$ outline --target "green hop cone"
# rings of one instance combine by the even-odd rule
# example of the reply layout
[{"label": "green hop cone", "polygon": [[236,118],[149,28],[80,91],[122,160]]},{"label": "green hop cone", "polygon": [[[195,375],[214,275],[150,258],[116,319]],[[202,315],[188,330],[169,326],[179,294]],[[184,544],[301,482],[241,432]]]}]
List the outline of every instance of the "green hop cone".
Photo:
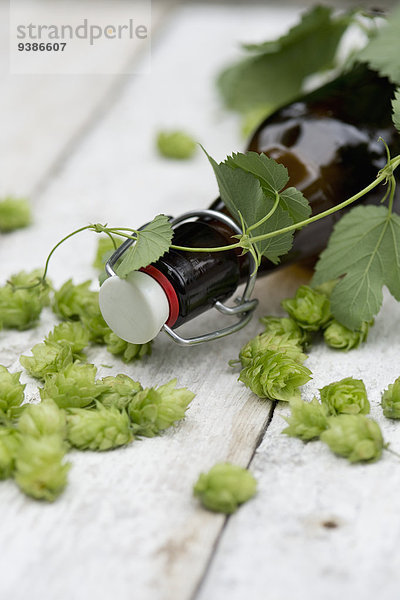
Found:
[{"label": "green hop cone", "polygon": [[27,200],[22,198],[16,198],[8,197],[0,200],[0,232],[10,232],[14,230],[28,226],[31,222],[31,211],[30,206]]},{"label": "green hop cone", "polygon": [[67,474],[71,464],[63,462],[66,451],[66,445],[58,435],[51,435],[38,438],[30,436],[23,436],[16,456],[14,477],[17,484],[24,493],[37,499],[43,499],[49,501],[54,501],[65,488],[67,481]]},{"label": "green hop cone", "polygon": [[268,351],[277,352],[285,355],[295,361],[301,364],[306,360],[307,356],[303,353],[301,348],[298,343],[291,338],[289,334],[274,335],[276,334],[266,332],[256,336],[243,346],[239,354],[239,358],[243,367],[247,366],[255,359],[256,355],[264,353]]},{"label": "green hop cone", "polygon": [[50,399],[46,399],[37,404],[28,404],[18,422],[18,430],[21,434],[38,438],[49,435],[57,435],[63,439],[66,437],[66,416],[64,411],[60,409],[54,401]]},{"label": "green hop cone", "polygon": [[395,380],[394,384],[389,384],[388,389],[383,392],[381,402],[382,407],[384,415],[388,418],[395,419],[400,419],[400,377]]},{"label": "green hop cone", "polygon": [[39,379],[44,379],[46,375],[57,373],[64,368],[73,362],[73,357],[70,345],[61,345],[49,342],[35,344],[31,351],[33,356],[28,356],[22,355],[20,358],[20,363],[28,372],[32,376]]},{"label": "green hop cone", "polygon": [[69,409],[67,418],[68,428],[68,441],[74,446],[82,450],[92,450],[103,451],[125,445],[132,441],[133,437],[130,421],[126,411],[119,411],[116,407],[112,406],[108,408],[98,403],[95,410],[77,409]]},{"label": "green hop cone", "polygon": [[0,318],[2,327],[9,329],[25,330],[34,327],[38,322],[43,306],[42,300],[39,296],[28,289],[20,289],[14,290],[10,285],[6,285],[0,288]]},{"label": "green hop cone", "polygon": [[196,151],[197,146],[192,137],[181,131],[172,131],[170,132],[159,132],[157,139],[157,147],[160,154],[165,157],[176,159],[188,159],[192,157]]},{"label": "green hop cone", "polygon": [[306,345],[309,341],[309,334],[300,327],[293,318],[283,317],[265,316],[260,319],[260,322],[264,325],[265,329],[264,333],[274,334],[277,336],[288,335],[290,340],[297,343],[300,346]]},{"label": "green hop cone", "polygon": [[144,344],[133,344],[123,340],[117,336],[114,332],[110,331],[105,335],[104,339],[107,346],[107,350],[114,355],[121,355],[122,360],[127,363],[128,363],[134,360],[141,360],[145,355],[150,355],[152,351],[152,341]]},{"label": "green hop cone", "polygon": [[136,394],[129,405],[128,411],[131,419],[134,433],[140,436],[152,437],[171,426],[176,422],[184,418],[188,406],[194,397],[194,394],[186,388],[174,389],[178,380],[174,379],[158,388],[149,388],[139,392]]},{"label": "green hop cone", "polygon": [[372,462],[377,460],[381,457],[384,446],[384,440],[379,425],[374,421],[361,414],[353,415],[342,414],[336,417],[329,417],[328,422],[329,427],[321,434],[320,439],[335,453],[346,458],[351,462]]},{"label": "green hop cone", "polygon": [[128,376],[123,374],[120,374],[115,377],[111,376],[103,378],[101,381],[106,387],[98,399],[105,407],[115,407],[120,410],[126,409],[135,395],[144,388],[139,383],[133,380]]},{"label": "green hop cone", "polygon": [[[21,271],[11,276],[8,281],[8,285],[12,288],[16,288],[20,286],[30,288],[26,290],[30,294],[39,298],[42,306],[48,306],[50,303],[50,293],[52,288],[50,280],[43,281],[43,269],[35,269],[29,272]],[[40,285],[36,284],[40,283]]]},{"label": "green hop cone", "polygon": [[347,328],[334,319],[328,324],[328,325],[324,332],[324,340],[328,346],[339,350],[346,351],[357,348],[361,344],[367,340],[369,329],[373,324],[373,321],[367,322],[363,322],[360,328],[354,331]]},{"label": "green hop cone", "polygon": [[288,299],[282,301],[282,306],[301,328],[311,331],[316,331],[326,324],[331,317],[330,304],[329,298],[324,294],[306,285],[302,285],[298,289],[294,298]]},{"label": "green hop cone", "polygon": [[67,321],[68,322],[63,322],[56,326],[54,328],[45,339],[46,342],[50,342],[64,346],[70,346],[74,360],[79,360],[86,357],[85,356],[82,351],[89,344],[90,338],[88,330],[79,322]]},{"label": "green hop cone", "polygon": [[367,393],[363,381],[351,377],[335,382],[334,382],[320,389],[321,400],[322,404],[326,407],[330,415],[347,414],[368,414],[370,411],[370,405],[367,397]]},{"label": "green hop cone", "polygon": [[66,320],[78,320],[84,316],[89,316],[98,312],[98,293],[89,289],[92,282],[89,280],[75,286],[71,279],[65,282],[59,290],[55,292],[52,307],[55,314],[60,318]]},{"label": "green hop cone", "polygon": [[39,390],[42,400],[49,398],[54,400],[57,405],[61,408],[83,408],[94,404],[96,399],[103,393],[106,387],[95,380],[97,370],[95,366],[91,364],[86,364],[72,363],[58,373],[45,376],[45,386]]},{"label": "green hop cone", "polygon": [[99,307],[94,308],[96,309],[91,310],[90,314],[81,314],[81,322],[85,327],[89,334],[90,341],[96,344],[103,345],[106,343],[105,340],[106,336],[110,334],[111,330],[105,321],[100,311]]},{"label": "green hop cone", "polygon": [[20,383],[21,372],[14,373],[10,373],[6,367],[0,364],[0,414],[9,415],[14,409],[19,407],[24,400],[24,392],[26,385]]},{"label": "green hop cone", "polygon": [[291,413],[290,417],[284,417],[289,426],[281,432],[291,437],[295,437],[304,441],[308,441],[314,439],[319,438],[321,434],[328,426],[328,418],[326,409],[319,402],[315,397],[311,402],[305,402],[298,399],[290,401],[290,405]]},{"label": "green hop cone", "polygon": [[199,498],[202,504],[208,509],[215,512],[221,512],[227,514],[231,514],[235,512],[240,504],[244,503],[255,495],[257,484],[255,479],[249,471],[239,466],[228,463],[222,463],[214,466],[206,473],[201,473],[193,489],[194,495]]},{"label": "green hop cone", "polygon": [[12,476],[14,469],[16,456],[20,442],[20,436],[19,432],[11,428],[0,428],[0,479],[3,480]]},{"label": "green hop cone", "polygon": [[299,387],[303,385],[311,379],[311,371],[307,368],[299,364],[294,360],[280,353],[269,351],[255,356],[253,360],[241,371],[239,379],[259,397],[264,398],[287,401],[298,398],[300,399],[300,392]]}]

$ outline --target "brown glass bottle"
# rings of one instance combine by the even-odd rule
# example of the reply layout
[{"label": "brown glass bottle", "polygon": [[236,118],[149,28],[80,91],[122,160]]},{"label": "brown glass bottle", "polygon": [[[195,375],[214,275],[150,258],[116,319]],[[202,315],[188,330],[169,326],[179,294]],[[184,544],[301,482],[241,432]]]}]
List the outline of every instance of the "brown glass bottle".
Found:
[{"label": "brown glass bottle", "polygon": [[[400,153],[400,136],[392,124],[390,105],[395,86],[363,65],[359,66],[330,83],[275,112],[260,125],[251,139],[248,150],[266,154],[286,166],[290,177],[288,185],[297,187],[310,202],[312,214],[317,214],[342,202],[367,186],[386,163],[386,151],[383,143],[378,141],[379,136],[385,140],[394,155]],[[228,298],[247,274],[248,263],[234,251],[207,254],[170,251],[153,265],[172,283],[179,301],[179,316],[174,325],[178,326],[211,307],[216,301]],[[293,248],[282,260],[281,264],[314,261],[325,246],[334,224],[343,215],[342,211],[320,220],[295,233]],[[232,242],[231,232],[217,222],[200,220],[178,226],[175,232],[174,243],[183,246],[203,247],[220,246]],[[362,203],[378,203],[382,197],[382,187],[362,198]],[[265,259],[259,271],[267,273],[277,267]],[[220,212],[227,212],[220,198],[209,207]]]}]

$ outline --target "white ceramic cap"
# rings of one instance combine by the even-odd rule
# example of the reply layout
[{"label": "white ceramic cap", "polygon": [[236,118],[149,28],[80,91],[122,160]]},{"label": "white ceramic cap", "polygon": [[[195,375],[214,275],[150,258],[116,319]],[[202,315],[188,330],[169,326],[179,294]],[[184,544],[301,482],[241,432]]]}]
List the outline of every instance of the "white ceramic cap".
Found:
[{"label": "white ceramic cap", "polygon": [[154,338],[168,319],[169,315],[169,303],[165,292],[160,284],[148,274],[135,270],[124,279],[117,277],[110,277],[102,284],[99,294],[99,304],[102,315],[108,325],[120,338],[131,343],[146,343]]}]

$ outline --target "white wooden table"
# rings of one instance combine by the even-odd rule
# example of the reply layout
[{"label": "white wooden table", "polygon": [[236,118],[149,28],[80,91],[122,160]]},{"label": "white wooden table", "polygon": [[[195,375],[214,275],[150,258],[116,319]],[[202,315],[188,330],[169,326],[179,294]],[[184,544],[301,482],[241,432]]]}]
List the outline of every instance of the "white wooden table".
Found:
[{"label": "white wooden table", "polygon": [[[151,358],[128,366],[99,348],[91,349],[89,359],[98,366],[100,376],[125,373],[147,385],[161,384],[174,377],[197,394],[185,420],[175,429],[109,453],[71,453],[70,484],[53,506],[25,498],[10,480],[0,485],[0,597],[15,600],[102,600],[107,598],[149,600],[258,600],[331,599],[396,600],[400,593],[400,462],[388,453],[378,464],[352,466],[331,454],[319,441],[308,445],[281,435],[287,406],[258,399],[238,381],[226,363],[259,328],[256,317],[248,328],[233,337],[189,350],[176,347],[164,334],[157,338]],[[218,193],[211,169],[201,153],[187,164],[159,159],[153,147],[157,128],[177,127],[189,130],[220,161],[228,153],[243,148],[237,117],[221,109],[213,81],[220,68],[238,55],[238,42],[277,36],[296,20],[298,11],[293,8],[205,5],[180,6],[165,2],[153,6],[153,62],[150,76],[8,76],[5,58],[7,4],[0,3],[1,80],[0,109],[0,191],[30,195],[36,220],[32,227],[0,238],[0,280],[19,270],[41,266],[50,247],[65,234],[89,222],[106,222],[122,226],[138,226],[159,212],[176,213],[207,206]],[[386,440],[400,451],[400,423],[385,420],[379,405],[381,391],[399,375],[400,306],[387,298],[366,347],[345,355],[316,344],[307,362],[315,378],[303,388],[307,401],[329,382],[351,375],[364,379],[372,406],[372,416],[381,424]],[[201,509],[190,493],[199,473],[220,461],[230,461],[250,468],[260,482],[257,496],[228,519]],[[94,234],[84,234],[60,249],[51,266],[50,276],[57,286],[73,275],[76,283],[96,276],[91,266],[96,240]],[[42,339],[56,321],[50,311],[45,311],[37,329],[25,332],[0,332],[0,363],[18,371],[18,357]],[[280,313],[280,300],[295,290],[303,274],[287,270],[257,283],[256,293],[261,303],[256,316]],[[199,331],[216,326],[216,317],[211,312],[192,326]],[[36,383],[24,374],[29,401],[38,397]],[[99,366],[112,363],[112,370]]]}]

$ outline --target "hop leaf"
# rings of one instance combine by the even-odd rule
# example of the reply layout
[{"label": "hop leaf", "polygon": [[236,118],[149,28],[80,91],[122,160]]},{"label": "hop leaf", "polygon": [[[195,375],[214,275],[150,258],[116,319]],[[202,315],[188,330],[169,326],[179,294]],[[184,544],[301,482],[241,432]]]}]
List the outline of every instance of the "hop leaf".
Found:
[{"label": "hop leaf", "polygon": [[8,428],[0,428],[0,479],[3,480],[12,476],[15,464],[15,459],[20,443],[20,433],[14,429]]},{"label": "hop leaf", "polygon": [[383,392],[382,396],[381,403],[383,410],[384,415],[388,418],[395,419],[400,419],[400,377],[395,380],[394,384],[389,384],[388,389]]},{"label": "hop leaf", "polygon": [[154,388],[146,389],[137,393],[130,403],[128,411],[133,424],[133,430],[135,434],[142,436],[152,437],[156,435],[161,431],[169,427],[179,420],[183,419],[187,408],[194,396],[192,392],[185,388],[174,389],[178,380],[174,379],[156,389]]},{"label": "hop leaf", "polygon": [[265,353],[256,355],[252,361],[241,371],[239,379],[257,395],[261,398],[266,398],[287,401],[298,398],[300,399],[300,391],[298,388],[311,379],[311,371],[285,355],[277,352],[267,351]]},{"label": "hop leaf", "polygon": [[34,377],[40,379],[44,379],[46,375],[57,373],[73,362],[71,346],[67,345],[62,345],[50,342],[43,342],[35,345],[32,349],[32,357],[23,355],[20,358],[21,365]]},{"label": "hop leaf", "polygon": [[302,285],[298,289],[294,298],[282,301],[282,306],[296,322],[299,326],[306,330],[315,331],[327,323],[331,316],[330,309],[330,302],[326,295],[306,285]]},{"label": "hop leaf", "polygon": [[344,326],[334,319],[333,319],[324,331],[324,339],[327,345],[338,350],[347,351],[358,347],[367,340],[370,326],[372,326],[374,321],[367,322],[363,322],[360,328],[353,331]]},{"label": "hop leaf", "polygon": [[120,374],[115,377],[110,376],[102,379],[101,381],[105,388],[98,400],[105,406],[109,408],[114,406],[120,410],[127,408],[132,399],[137,393],[143,389],[139,382],[132,380],[128,375]]},{"label": "hop leaf", "polygon": [[291,416],[285,419],[289,425],[281,432],[292,437],[296,437],[304,441],[308,441],[319,437],[324,430],[328,427],[328,419],[326,410],[315,397],[311,402],[305,402],[298,399],[290,401]]},{"label": "hop leaf", "polygon": [[104,392],[105,386],[95,381],[97,369],[93,364],[86,364],[72,363],[58,373],[45,376],[45,385],[40,391],[41,400],[49,399],[53,399],[60,408],[83,408],[94,404],[95,400]]},{"label": "hop leaf", "polygon": [[114,332],[111,331],[106,334],[104,338],[107,345],[107,350],[114,355],[121,355],[122,359],[126,364],[134,360],[141,360],[144,356],[152,354],[152,341],[144,344],[133,344],[125,341],[118,337]]},{"label": "hop leaf", "polygon": [[384,206],[358,206],[342,217],[335,226],[327,247],[322,253],[316,267],[316,272],[313,280],[317,284],[327,280],[343,276],[335,287],[330,297],[332,313],[337,320],[350,329],[358,329],[364,321],[370,321],[379,310],[383,299],[382,289],[385,284],[393,296],[400,301],[400,256],[398,250],[400,243],[400,216],[391,212]]},{"label": "hop leaf", "polygon": [[120,263],[117,267],[116,271],[119,277],[124,278],[131,272],[146,266],[159,259],[169,248],[172,240],[173,232],[171,224],[167,216],[162,214],[157,216],[141,230],[137,232],[137,241],[125,253]]},{"label": "hop leaf", "polygon": [[28,226],[31,222],[31,213],[30,206],[27,200],[20,198],[20,199],[9,197],[0,201],[0,232],[8,232]]},{"label": "hop leaf", "polygon": [[64,346],[70,346],[72,353],[74,359],[81,359],[86,356],[81,351],[89,344],[90,338],[89,332],[80,322],[64,322],[54,327],[54,328],[45,339],[50,342]]},{"label": "hop leaf", "polygon": [[320,439],[335,453],[346,458],[351,462],[372,462],[378,460],[381,456],[384,445],[382,434],[379,425],[374,421],[361,414],[353,415],[342,414],[336,417],[329,417],[328,422],[329,428],[321,434]]},{"label": "hop leaf", "polygon": [[11,374],[6,367],[0,365],[0,413],[8,417],[13,417],[15,413],[15,409],[18,409],[24,400],[24,394],[25,384],[19,383],[21,372]]},{"label": "hop leaf", "polygon": [[50,399],[46,399],[38,404],[28,404],[18,422],[18,431],[22,434],[38,438],[49,435],[57,435],[63,439],[66,437],[66,416],[64,411],[59,409],[56,403]]},{"label": "hop leaf", "polygon": [[133,438],[129,418],[125,410],[120,411],[114,406],[107,408],[98,402],[96,410],[77,409],[69,409],[69,413],[67,418],[68,426],[68,441],[74,446],[82,450],[88,449],[102,451],[128,444]]},{"label": "hop leaf", "polygon": [[305,361],[307,357],[302,351],[297,342],[288,334],[277,335],[269,333],[264,333],[256,336],[243,346],[239,354],[239,358],[243,367],[248,366],[258,354],[262,354],[268,351],[281,353],[295,361],[301,364]]},{"label": "hop leaf", "polygon": [[334,382],[320,389],[321,401],[326,407],[331,415],[346,414],[368,414],[370,411],[370,405],[367,397],[367,393],[363,381],[349,377],[337,382]]},{"label": "hop leaf", "polygon": [[191,158],[196,151],[196,143],[191,136],[181,131],[170,131],[172,132],[160,131],[157,136],[157,147],[160,154],[164,157],[183,160]]},{"label": "hop leaf", "polygon": [[309,334],[298,326],[295,320],[287,317],[283,317],[265,316],[260,319],[260,322],[265,326],[265,333],[275,334],[277,336],[288,335],[290,339],[300,345],[306,345],[309,341]]},{"label": "hop leaf", "polygon": [[52,307],[54,312],[59,318],[67,320],[78,320],[84,316],[89,316],[98,312],[98,292],[92,291],[89,288],[92,282],[89,280],[75,286],[71,279],[65,282],[59,290],[55,292]]},{"label": "hop leaf", "polygon": [[220,512],[227,514],[231,514],[235,512],[239,505],[252,498],[256,492],[257,482],[251,473],[247,470],[239,466],[228,463],[220,463],[211,468],[209,472],[200,474],[199,478],[194,487],[193,491],[195,496],[198,497],[204,506],[211,511]]},{"label": "hop leaf", "polygon": [[67,474],[70,467],[70,463],[63,463],[63,459],[66,451],[66,447],[59,435],[48,435],[37,438],[30,436],[23,436],[17,453],[15,465],[15,481],[24,493],[35,498],[50,501],[54,501],[63,490],[67,482]]}]

